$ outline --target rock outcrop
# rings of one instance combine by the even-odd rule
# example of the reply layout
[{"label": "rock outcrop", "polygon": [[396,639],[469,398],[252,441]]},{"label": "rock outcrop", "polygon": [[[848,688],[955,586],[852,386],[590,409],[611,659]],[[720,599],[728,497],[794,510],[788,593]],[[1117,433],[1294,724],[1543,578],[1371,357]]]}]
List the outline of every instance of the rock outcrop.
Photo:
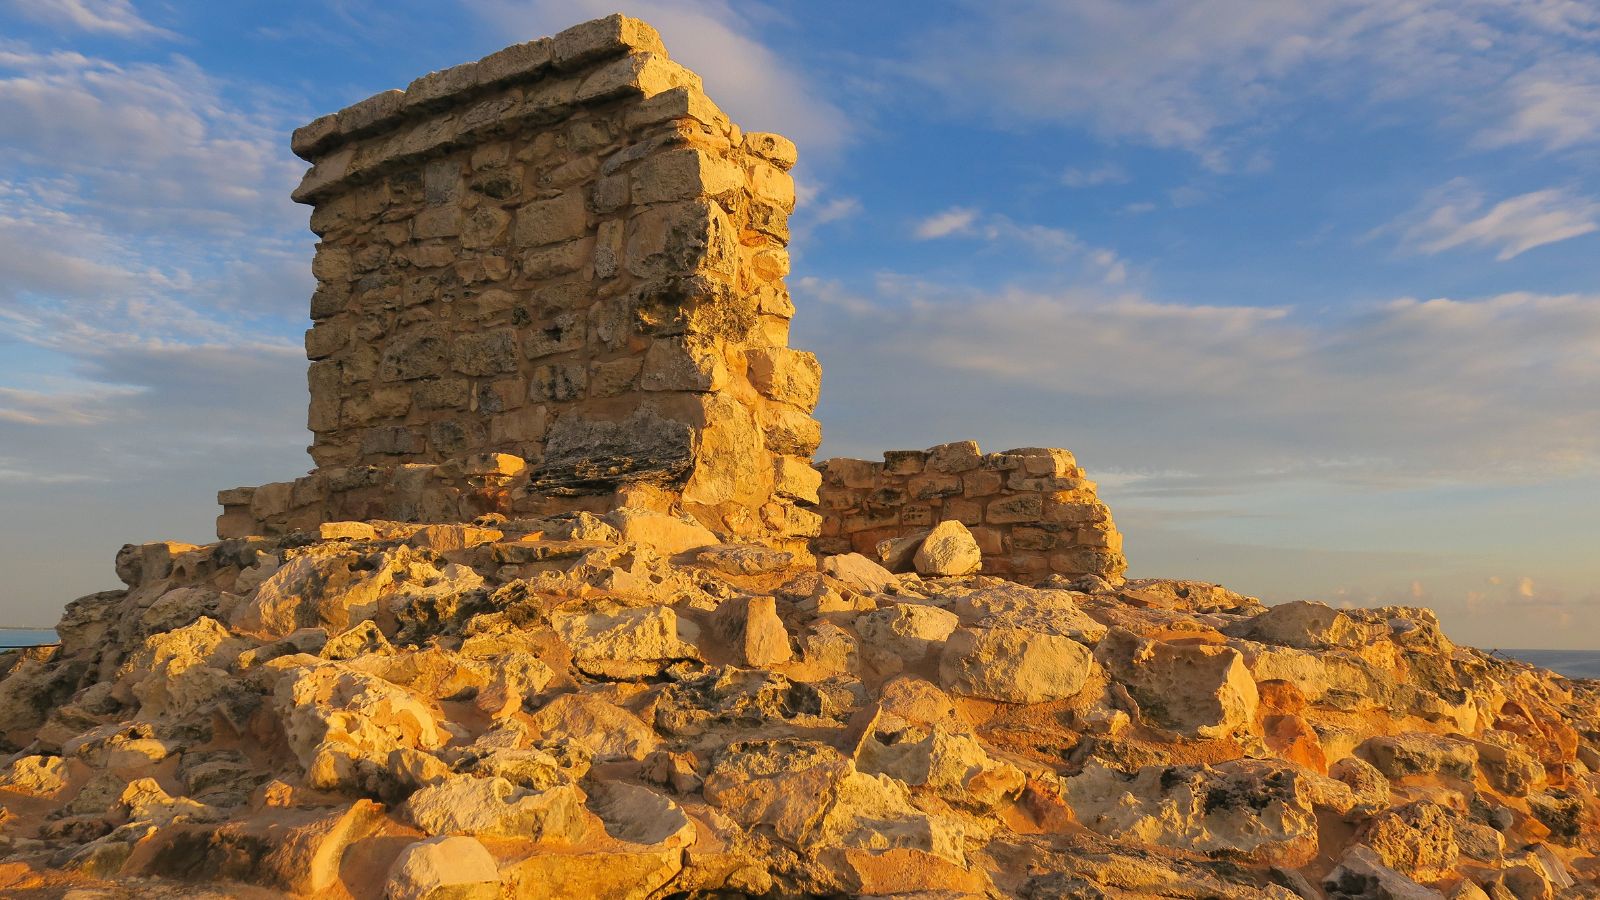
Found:
[{"label": "rock outcrop", "polygon": [[0,654],[0,894],[10,897],[620,898],[862,896],[937,898],[1600,898],[1600,682],[1572,680],[1451,643],[1429,610],[1274,606],[1198,581],[1125,580],[1120,534],[1069,453],[1031,448],[984,456],[970,443],[813,467],[815,364],[787,349],[782,220],[792,200],[787,141],[738,131],[666,57],[649,26],[616,15],[425,78],[302,128],[294,146],[316,165],[300,189],[323,236],[310,350],[318,470],[302,481],[228,493],[220,542],[126,546],[114,562],[125,587],[72,601],[58,626],[59,645]]}]

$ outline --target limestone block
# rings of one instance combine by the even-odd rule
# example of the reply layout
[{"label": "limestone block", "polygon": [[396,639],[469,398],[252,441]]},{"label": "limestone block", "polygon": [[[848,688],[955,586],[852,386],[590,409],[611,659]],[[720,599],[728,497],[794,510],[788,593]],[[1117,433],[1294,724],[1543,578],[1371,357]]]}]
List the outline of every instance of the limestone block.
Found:
[{"label": "limestone block", "polygon": [[770,596],[734,597],[717,609],[718,628],[731,643],[740,664],[755,667],[768,667],[789,662],[793,655],[787,631],[777,613],[774,598]]},{"label": "limestone block", "polygon": [[928,449],[926,466],[929,471],[948,473],[961,473],[975,468],[981,464],[982,458],[979,447],[975,441],[963,441],[941,445]]},{"label": "limestone block", "polygon": [[745,151],[764,159],[785,172],[792,168],[798,158],[797,151],[793,142],[778,134],[765,132],[750,132],[745,134],[742,145]]},{"label": "limestone block", "polygon": [[394,338],[384,350],[379,367],[378,378],[384,381],[401,381],[442,375],[447,370],[449,347],[444,338],[425,333]]},{"label": "limestone block", "polygon": [[1222,737],[1239,730],[1252,728],[1259,703],[1259,691],[1240,653],[1231,647],[1199,644],[1188,645],[1145,639],[1120,629],[1114,629],[1096,646],[1095,657],[1139,702],[1142,712],[1156,723],[1189,736]]},{"label": "limestone block", "polygon": [[982,564],[982,553],[971,532],[959,521],[944,521],[935,526],[923,540],[913,556],[913,566],[922,575],[956,576],[976,573]]},{"label": "limestone block", "polygon": [[478,62],[476,73],[478,86],[492,86],[536,74],[554,62],[554,40],[549,37],[513,45],[491,54]]},{"label": "limestone block", "polygon": [[721,390],[727,383],[729,375],[722,353],[715,344],[705,340],[688,336],[655,340],[644,356],[639,386],[646,391],[693,391],[704,392]]},{"label": "limestone block", "polygon": [[821,485],[823,476],[807,459],[791,456],[776,456],[774,464],[774,493],[779,496],[786,497],[809,503],[815,503],[819,501],[818,491]]},{"label": "limestone block", "polygon": [[385,900],[496,900],[500,895],[499,873],[494,857],[474,838],[463,836],[438,836],[406,846],[389,869],[384,888]]},{"label": "limestone block", "polygon": [[937,658],[946,640],[960,623],[958,617],[944,609],[919,604],[897,603],[867,614],[857,620],[856,629],[861,641],[861,650],[867,660],[882,674],[893,674],[906,667],[917,668]]},{"label": "limestone block", "polygon": [[865,594],[878,593],[898,584],[898,579],[888,570],[859,553],[851,553],[826,557],[821,564],[821,571],[852,589]]},{"label": "limestone block", "polygon": [[505,236],[512,221],[512,214],[492,206],[485,205],[477,208],[467,215],[462,224],[460,239],[463,248],[479,250],[488,248],[499,244]]},{"label": "limestone block", "polygon": [[821,425],[806,412],[784,404],[769,404],[761,409],[761,425],[766,447],[777,454],[804,457],[810,457],[822,442]]},{"label": "limestone block", "polygon": [[584,239],[535,248],[520,256],[520,264],[523,275],[533,279],[544,279],[566,274],[578,272],[590,263],[593,253],[593,239]]},{"label": "limestone block", "polygon": [[939,670],[942,687],[955,694],[1012,703],[1038,703],[1072,696],[1081,690],[1094,666],[1094,658],[1088,648],[1066,637],[1018,628],[998,627],[994,628],[959,628],[951,634],[941,653]]},{"label": "limestone block", "polygon": [[569,71],[583,67],[601,59],[634,51],[665,55],[666,51],[656,30],[646,22],[620,14],[614,14],[604,18],[581,23],[548,39],[551,62],[560,69]]},{"label": "limestone block", "polygon": [[515,246],[533,248],[580,238],[588,232],[588,213],[583,194],[575,190],[569,190],[552,198],[534,201],[524,205],[517,212],[512,239]]},{"label": "limestone block", "polygon": [[607,514],[606,521],[617,529],[623,541],[644,544],[666,557],[718,544],[720,540],[710,530],[692,521],[647,510],[624,507]]},{"label": "limestone block", "polygon": [[630,273],[640,278],[653,279],[703,270],[731,275],[738,260],[736,230],[720,208],[703,200],[690,200],[651,206],[634,216],[627,225],[626,266]]},{"label": "limestone block", "polygon": [[717,196],[745,187],[744,174],[731,162],[696,147],[682,147],[647,157],[632,168],[630,176],[633,203],[648,204],[692,199],[703,196]]},{"label": "limestone block", "polygon": [[598,103],[629,95],[649,97],[677,87],[685,87],[695,91],[704,89],[699,76],[662,55],[651,53],[634,53],[604,65],[584,77],[573,98],[574,102],[584,104]]},{"label": "limestone block", "polygon": [[519,354],[515,333],[507,328],[498,331],[467,333],[456,338],[450,349],[450,362],[453,370],[469,376],[487,376],[517,371]]},{"label": "limestone block", "polygon": [[540,327],[529,331],[524,338],[524,348],[528,359],[536,359],[546,356],[578,350],[585,346],[588,329],[585,319],[579,312],[563,311],[555,314],[540,323]]},{"label": "limestone block", "polygon": [[814,354],[780,347],[754,349],[747,352],[750,381],[765,397],[809,411],[815,407],[820,392],[821,368]]},{"label": "limestone block", "polygon": [[588,829],[591,816],[584,807],[580,790],[573,785],[559,785],[537,793],[516,786],[502,778],[480,778],[464,775],[450,775],[441,783],[423,787],[409,797],[399,810],[405,819],[427,835],[457,835],[514,838],[534,842],[569,844],[581,839]]}]

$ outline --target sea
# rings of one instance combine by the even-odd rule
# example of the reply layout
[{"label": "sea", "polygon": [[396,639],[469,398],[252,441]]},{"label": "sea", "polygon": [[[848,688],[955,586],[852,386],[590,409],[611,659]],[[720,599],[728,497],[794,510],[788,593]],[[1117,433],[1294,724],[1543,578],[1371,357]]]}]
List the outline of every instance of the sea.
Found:
[{"label": "sea", "polygon": [[[1600,678],[1600,651],[1529,649],[1501,649],[1494,652],[1502,656],[1520,660],[1549,669],[1570,678]],[[58,640],[53,629],[0,628],[0,650],[54,643]]]},{"label": "sea", "polygon": [[53,629],[0,628],[0,650],[56,643],[58,637]]}]

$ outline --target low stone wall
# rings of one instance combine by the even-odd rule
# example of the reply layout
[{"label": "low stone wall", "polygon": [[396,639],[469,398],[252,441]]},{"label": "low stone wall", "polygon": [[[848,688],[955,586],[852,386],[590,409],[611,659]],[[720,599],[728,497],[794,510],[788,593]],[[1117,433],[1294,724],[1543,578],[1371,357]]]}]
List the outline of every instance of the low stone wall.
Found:
[{"label": "low stone wall", "polygon": [[[322,523],[346,521],[382,521],[425,524],[465,523],[490,513],[515,518],[528,518],[579,511],[603,514],[624,506],[666,513],[678,512],[675,493],[648,482],[625,483],[609,494],[553,495],[546,493],[537,470],[522,458],[507,454],[483,453],[444,462],[377,466],[325,467],[293,481],[224,490],[217,495],[223,510],[217,521],[218,537],[225,539],[253,536],[280,536],[298,532],[315,532]],[[805,536],[788,538],[770,537],[765,543],[803,555],[809,550]]]},{"label": "low stone wall", "polygon": [[984,455],[974,441],[944,444],[924,451],[888,451],[882,463],[837,457],[818,464],[823,476],[820,498],[824,519],[816,548],[821,553],[859,552],[877,559],[877,544],[953,519],[968,525],[983,551],[983,572],[1027,582],[1041,581],[1053,574],[1071,578],[1091,574],[1119,582],[1126,569],[1121,537],[1107,508],[1068,450],[1029,447]]}]

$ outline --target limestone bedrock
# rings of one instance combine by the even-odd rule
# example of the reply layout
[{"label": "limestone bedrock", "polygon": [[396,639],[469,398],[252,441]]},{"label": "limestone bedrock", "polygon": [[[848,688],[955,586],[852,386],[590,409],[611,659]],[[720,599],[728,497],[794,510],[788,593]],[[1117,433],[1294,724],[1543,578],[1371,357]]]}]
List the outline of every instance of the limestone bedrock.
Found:
[{"label": "limestone bedrock", "polygon": [[1126,578],[1121,535],[1071,453],[1040,447],[985,454],[971,441],[814,465],[819,367],[784,341],[793,306],[782,286],[793,145],[728,123],[642,21],[612,15],[421,79],[306,125],[292,147],[314,165],[298,191],[319,234],[311,375],[314,473],[292,482],[223,491],[219,542],[127,545],[113,563],[125,586],[68,603],[56,645],[0,654],[0,896],[74,898],[670,898],[674,897],[1169,898],[1600,898],[1600,681],[1573,680],[1450,642],[1430,610],[1337,608],[1309,601],[1276,606],[1200,581]]}]

